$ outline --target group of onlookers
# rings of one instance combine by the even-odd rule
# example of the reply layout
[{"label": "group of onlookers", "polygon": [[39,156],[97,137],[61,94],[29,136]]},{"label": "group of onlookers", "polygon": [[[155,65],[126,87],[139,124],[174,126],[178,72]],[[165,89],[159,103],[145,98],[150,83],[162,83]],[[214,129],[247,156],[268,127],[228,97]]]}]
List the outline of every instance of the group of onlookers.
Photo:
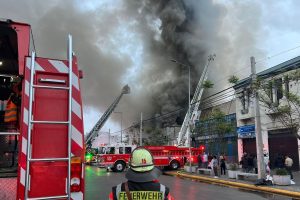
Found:
[{"label": "group of onlookers", "polygon": [[226,174],[226,165],[225,161],[226,159],[224,155],[221,155],[218,160],[217,157],[218,156],[210,156],[205,153],[203,154],[199,154],[198,157],[198,167],[201,168],[209,168],[213,170],[215,178],[219,177],[218,176],[218,167],[220,166],[221,171],[221,175]]},{"label": "group of onlookers", "polygon": [[240,162],[239,162],[242,167],[243,171],[248,172],[252,172],[254,168],[255,173],[259,172],[258,171],[257,164],[257,159],[256,155],[250,154],[252,155],[250,155],[245,152],[242,157]]},{"label": "group of onlookers", "polygon": [[[272,167],[269,159],[265,159],[264,161],[265,169],[267,174],[270,175],[271,169],[272,168],[284,168],[287,170],[291,177],[291,179],[293,179],[292,168],[293,164],[293,160],[288,156],[287,155],[285,156],[278,155],[275,159],[273,166]],[[242,164],[242,169],[246,172],[252,172],[254,168],[256,174],[257,173],[258,173],[257,163],[257,159],[256,155],[250,155],[245,152],[240,162],[241,166]]]},{"label": "group of onlookers", "polygon": [[[220,155],[218,160],[216,156],[211,156],[205,153],[198,155],[198,167],[201,168],[209,168],[213,170],[215,178],[219,177],[218,176],[218,167],[220,167],[221,175],[225,175],[226,173],[226,158],[224,154]],[[249,154],[245,152],[242,157],[239,163],[241,166],[243,171],[248,173],[251,172],[258,173],[257,158],[257,156],[253,154]],[[273,168],[284,168],[287,170],[291,177],[291,179],[293,179],[292,168],[293,164],[293,160],[288,156],[287,155],[285,156],[277,156],[272,167]],[[267,174],[270,175],[271,169],[269,158],[264,160],[265,169]]]}]

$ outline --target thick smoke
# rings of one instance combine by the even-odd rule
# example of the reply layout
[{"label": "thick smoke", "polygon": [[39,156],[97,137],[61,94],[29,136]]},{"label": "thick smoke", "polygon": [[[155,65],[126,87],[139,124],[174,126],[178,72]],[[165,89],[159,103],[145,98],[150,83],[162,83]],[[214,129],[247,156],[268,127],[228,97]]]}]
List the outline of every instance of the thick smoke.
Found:
[{"label": "thick smoke", "polygon": [[252,2],[220,4],[216,1],[182,0],[143,0],[105,1],[101,3],[94,1],[83,2],[70,0],[58,1],[37,1],[33,0],[21,1],[14,0],[8,1],[0,0],[1,5],[0,9],[2,18],[10,18],[17,21],[26,22],[32,25],[35,42],[38,55],[45,57],[66,58],[66,34],[71,33],[74,39],[74,49],[78,57],[79,63],[84,72],[84,77],[82,81],[83,99],[86,106],[104,112],[107,108],[119,94],[123,85],[129,83],[132,93],[122,99],[118,108],[126,114],[124,118],[125,124],[129,125],[134,121],[138,120],[140,112],[144,112],[148,117],[158,113],[160,114],[178,109],[187,106],[188,84],[188,69],[171,62],[172,58],[191,66],[191,73],[192,93],[195,88],[203,68],[207,61],[208,55],[213,53],[217,55],[216,61],[210,67],[209,78],[217,81],[215,91],[227,85],[224,77],[242,66],[249,65],[249,57],[263,54],[260,50],[256,48],[257,39],[262,33],[260,21],[261,9],[259,5]]},{"label": "thick smoke", "polygon": [[[187,105],[188,91],[188,69],[170,62],[170,58],[175,59],[187,65],[191,66],[191,83],[193,92],[197,84],[202,71],[210,54],[217,54],[216,62],[211,64],[209,72],[209,79],[215,80],[215,87],[207,93],[215,92],[226,86],[228,77],[232,71],[239,69],[242,66],[249,66],[249,57],[255,55],[263,55],[262,51],[256,48],[257,40],[257,36],[260,35],[260,6],[240,3],[230,4],[226,7],[213,1],[181,0],[144,0],[142,1],[129,1],[128,6],[136,13],[136,17],[139,21],[139,30],[142,34],[142,40],[145,51],[143,59],[144,67],[142,78],[143,85],[148,85],[148,91],[151,95],[153,110],[158,113],[165,113]],[[246,13],[243,13],[246,9],[257,14],[249,18]],[[235,11],[229,7],[234,6],[238,11]],[[235,20],[234,16],[244,16]],[[251,70],[244,70],[243,75],[247,72]],[[234,11],[234,13],[229,13],[229,10]]]}]

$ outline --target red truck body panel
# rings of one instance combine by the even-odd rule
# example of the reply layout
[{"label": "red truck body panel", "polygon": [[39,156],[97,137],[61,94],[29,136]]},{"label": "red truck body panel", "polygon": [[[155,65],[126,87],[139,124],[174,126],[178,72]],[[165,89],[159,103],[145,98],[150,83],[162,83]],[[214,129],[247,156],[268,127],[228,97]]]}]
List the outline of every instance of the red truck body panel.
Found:
[{"label": "red truck body panel", "polygon": [[[65,124],[33,124],[31,131],[31,141],[28,140],[29,111],[29,101],[31,62],[31,57],[29,56],[30,40],[30,25],[9,21],[1,22],[1,26],[10,28],[16,32],[17,36],[18,69],[18,74],[12,74],[21,77],[22,90],[20,112],[18,144],[18,164],[17,187],[10,187],[8,192],[8,187],[0,185],[0,193],[7,192],[7,199],[16,199],[21,200],[25,199],[25,191],[27,163],[27,146],[31,144],[31,158],[64,158],[68,157],[68,126]],[[66,179],[68,176],[68,161],[39,161],[30,163],[29,183],[28,198],[40,198],[50,196],[59,196],[66,195]],[[84,200],[84,136],[81,91],[79,78],[80,78],[76,57],[73,57],[72,70],[72,103],[71,128],[72,126],[71,149],[72,157],[79,158],[81,171],[80,173],[75,170],[80,181],[80,186],[79,191],[71,193],[71,199],[76,200]],[[41,121],[68,121],[69,95],[68,90],[64,90],[37,88],[33,92],[32,115],[32,120]],[[35,85],[69,87],[68,75],[69,65],[68,60],[58,60],[39,57],[35,59],[35,70],[33,84]],[[64,80],[60,83],[52,83],[40,81],[42,79],[47,79]],[[11,184],[16,180],[12,177]],[[76,165],[78,168],[78,161]]]},{"label": "red truck body panel", "polygon": [[[192,164],[196,164],[198,163],[197,156],[203,152],[204,151],[199,148],[191,148],[191,158],[189,159],[190,155],[188,147],[165,146],[164,146],[144,146],[152,153],[154,160],[154,165],[158,167],[170,167],[172,166],[172,162],[176,162],[178,165],[178,167],[182,167],[186,163],[184,162],[191,160]],[[100,166],[104,167],[113,168],[118,161],[123,161],[125,162],[127,166],[130,159],[130,154],[101,154],[99,159],[97,160],[100,160]]]}]

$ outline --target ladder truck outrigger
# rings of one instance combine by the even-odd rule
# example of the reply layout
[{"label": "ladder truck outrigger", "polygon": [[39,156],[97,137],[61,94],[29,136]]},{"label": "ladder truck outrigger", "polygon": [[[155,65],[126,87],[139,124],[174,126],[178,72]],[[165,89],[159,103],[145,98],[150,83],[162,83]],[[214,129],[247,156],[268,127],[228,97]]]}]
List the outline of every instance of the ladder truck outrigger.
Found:
[{"label": "ladder truck outrigger", "polygon": [[84,200],[84,143],[83,120],[80,81],[82,74],[78,69],[76,59],[72,51],[72,36],[68,35],[68,44],[67,59],[61,60],[38,57],[34,49],[30,54],[31,28],[29,24],[21,23],[10,20],[0,21],[0,131],[0,199],[10,200],[53,199]]},{"label": "ladder truck outrigger", "polygon": [[98,150],[97,148],[95,149],[92,148],[92,144],[96,137],[98,136],[99,132],[104,125],[106,121],[107,121],[111,114],[117,106],[119,102],[124,94],[129,94],[130,92],[130,87],[127,85],[125,85],[122,89],[121,93],[114,101],[105,112],[97,122],[92,129],[86,136],[85,138],[86,152],[86,163],[89,164],[97,162],[97,160],[96,155]]},{"label": "ladder truck outrigger", "polygon": [[199,81],[193,97],[191,103],[190,101],[189,109],[186,115],[185,116],[184,120],[177,138],[177,145],[180,146],[185,146],[189,147],[190,145],[190,132],[191,134],[190,126],[194,124],[196,119],[197,120],[198,120],[201,114],[201,110],[199,110],[200,101],[204,91],[203,84],[207,79],[208,73],[208,67],[210,63],[210,62],[214,60],[216,56],[215,54],[208,56],[208,61],[204,68]]}]

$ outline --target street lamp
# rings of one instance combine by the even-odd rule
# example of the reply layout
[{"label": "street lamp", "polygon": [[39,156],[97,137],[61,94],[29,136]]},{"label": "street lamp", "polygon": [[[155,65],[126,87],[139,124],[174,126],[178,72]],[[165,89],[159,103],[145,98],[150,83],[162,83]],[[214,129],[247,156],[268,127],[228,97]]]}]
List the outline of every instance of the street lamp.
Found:
[{"label": "street lamp", "polygon": [[123,119],[122,121],[123,116],[123,112],[119,112],[115,111],[114,113],[117,113],[121,115],[121,144],[122,142],[122,123]]},{"label": "street lamp", "polygon": [[[190,70],[191,66],[189,65],[184,64],[174,59],[169,60],[171,61],[185,67],[188,67],[189,71],[189,76],[188,93],[188,117],[190,118],[190,109],[191,106],[190,101],[191,103],[190,98]],[[190,120],[189,118],[187,126],[187,136],[189,151],[189,162],[191,168],[191,152],[190,135],[190,127],[189,122],[190,124]]]}]

